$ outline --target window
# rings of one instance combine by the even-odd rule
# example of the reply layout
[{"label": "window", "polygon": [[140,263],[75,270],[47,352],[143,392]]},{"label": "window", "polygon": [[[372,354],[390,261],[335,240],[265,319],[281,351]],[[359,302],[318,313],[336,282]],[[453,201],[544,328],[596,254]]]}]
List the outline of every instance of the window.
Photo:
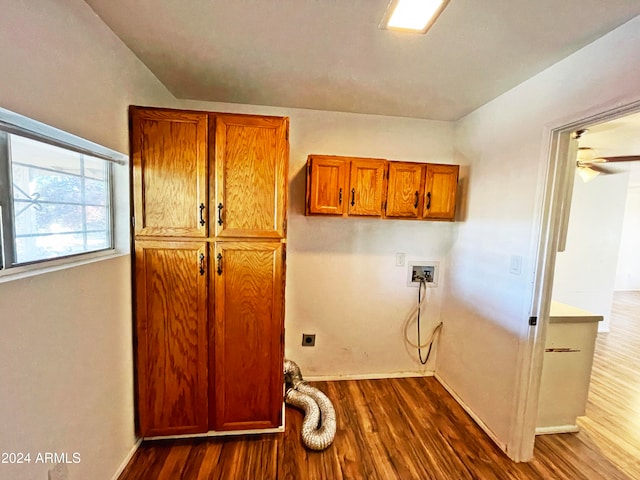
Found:
[{"label": "window", "polygon": [[[94,145],[44,125],[47,135],[15,124],[15,118],[10,122],[3,121],[3,113],[13,113],[0,109],[0,192],[1,242],[0,269],[9,269],[18,266],[113,248],[112,197],[111,193],[112,161],[116,161],[100,152],[87,149],[85,144]],[[17,119],[38,124],[18,115]],[[75,144],[69,143],[70,138]]]}]

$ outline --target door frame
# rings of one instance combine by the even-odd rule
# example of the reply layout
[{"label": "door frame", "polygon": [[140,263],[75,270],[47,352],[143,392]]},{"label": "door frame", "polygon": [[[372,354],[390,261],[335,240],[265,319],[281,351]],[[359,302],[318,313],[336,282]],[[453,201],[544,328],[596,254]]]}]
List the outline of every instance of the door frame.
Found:
[{"label": "door frame", "polygon": [[537,318],[537,324],[529,327],[527,338],[521,342],[518,357],[519,370],[513,416],[513,422],[506,452],[514,461],[530,461],[533,457],[540,385],[554,274],[556,255],[568,225],[570,202],[573,186],[575,159],[569,158],[572,133],[602,123],[640,111],[640,98],[632,100],[613,102],[559,121],[545,127],[543,138],[547,140],[542,159],[545,176],[540,210],[536,221],[537,233],[534,239],[534,270],[530,310],[532,318]]}]

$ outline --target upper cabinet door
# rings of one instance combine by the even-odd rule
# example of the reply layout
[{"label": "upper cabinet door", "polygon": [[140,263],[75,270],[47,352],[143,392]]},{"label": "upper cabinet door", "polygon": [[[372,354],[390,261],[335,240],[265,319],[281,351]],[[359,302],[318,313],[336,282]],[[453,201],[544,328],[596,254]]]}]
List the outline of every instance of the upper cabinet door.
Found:
[{"label": "upper cabinet door", "polygon": [[384,175],[387,161],[379,159],[351,159],[350,180],[348,196],[348,215],[378,216],[382,215],[384,196]]},{"label": "upper cabinet door", "polygon": [[345,211],[347,183],[348,177],[348,162],[344,159],[328,156],[310,156],[307,165],[307,200],[306,202],[307,214],[323,214],[342,215]]},{"label": "upper cabinet door", "polygon": [[449,165],[427,164],[423,218],[445,220],[453,220],[455,213],[455,206],[459,165]]},{"label": "upper cabinet door", "polygon": [[211,138],[215,135],[215,141],[210,144],[210,157],[215,159],[215,175],[211,177],[216,186],[212,190],[210,217],[215,226],[215,235],[221,237],[282,238],[286,236],[286,205],[288,166],[288,118],[225,114],[211,114],[210,119]]},{"label": "upper cabinet door", "polygon": [[418,218],[420,207],[423,187],[424,175],[424,165],[415,163],[389,162],[388,186],[386,212],[386,217]]},{"label": "upper cabinet door", "polygon": [[131,127],[130,143],[132,162],[132,181],[134,202],[135,236],[146,236],[207,237],[207,115],[203,113],[132,107],[130,111]]}]

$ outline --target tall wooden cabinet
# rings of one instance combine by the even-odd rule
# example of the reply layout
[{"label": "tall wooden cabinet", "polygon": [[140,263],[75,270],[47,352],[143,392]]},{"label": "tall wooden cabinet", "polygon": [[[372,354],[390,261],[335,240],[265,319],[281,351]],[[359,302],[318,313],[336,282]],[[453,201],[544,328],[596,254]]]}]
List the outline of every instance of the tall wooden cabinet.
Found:
[{"label": "tall wooden cabinet", "polygon": [[233,430],[277,428],[282,422],[282,378],[288,148],[288,118],[130,107],[134,243],[134,287],[136,355],[137,409],[140,434],[145,437]]}]

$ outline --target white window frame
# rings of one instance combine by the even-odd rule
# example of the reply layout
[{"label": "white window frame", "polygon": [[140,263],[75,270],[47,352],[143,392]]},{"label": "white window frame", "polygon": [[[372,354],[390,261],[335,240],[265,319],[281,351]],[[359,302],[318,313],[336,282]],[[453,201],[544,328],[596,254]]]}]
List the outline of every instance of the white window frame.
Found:
[{"label": "white window frame", "polygon": [[[18,135],[103,160],[118,165],[127,165],[128,157],[121,153],[21,115],[6,109],[0,108],[0,131]],[[28,264],[16,265],[10,265],[2,259],[2,264],[4,268],[0,270],[0,283],[19,274],[37,273],[60,269],[72,265],[76,265],[96,261],[115,254],[116,222],[114,216],[116,208],[114,190],[114,168],[108,168],[110,195],[110,204],[111,248],[104,249],[99,251],[86,252],[40,260]],[[3,243],[6,239],[1,227],[9,222],[14,222],[9,208],[5,208],[0,204],[0,232],[0,255],[4,255]],[[9,162],[1,161],[0,169],[10,169]],[[4,192],[10,195],[2,195],[5,199],[11,196],[10,192]],[[9,178],[6,174],[8,170],[5,170],[4,178]],[[10,184],[5,187],[11,189]]]}]

